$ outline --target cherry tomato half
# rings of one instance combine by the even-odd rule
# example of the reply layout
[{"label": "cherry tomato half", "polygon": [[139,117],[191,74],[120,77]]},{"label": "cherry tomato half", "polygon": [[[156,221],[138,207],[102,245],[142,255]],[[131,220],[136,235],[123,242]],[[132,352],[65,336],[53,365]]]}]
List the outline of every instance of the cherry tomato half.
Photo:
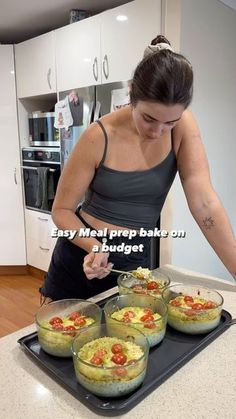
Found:
[{"label": "cherry tomato half", "polygon": [[152,309],[148,308],[145,308],[144,311],[147,315],[148,314],[153,315],[154,314]]},{"label": "cherry tomato half", "polygon": [[154,281],[152,281],[147,284],[147,289],[149,290],[153,290],[158,288],[158,284]]},{"label": "cherry tomato half", "polygon": [[124,368],[117,368],[114,370],[114,374],[116,374],[118,376],[123,377],[127,375],[127,370]]},{"label": "cherry tomato half", "polygon": [[189,296],[186,296],[185,295],[184,300],[186,304],[190,303],[193,303],[194,299],[193,301],[193,297]]},{"label": "cherry tomato half", "polygon": [[90,360],[91,363],[95,365],[101,365],[103,362],[101,358],[97,356],[94,355]]},{"label": "cherry tomato half", "polygon": [[69,319],[73,321],[77,318],[81,316],[81,313],[76,311],[72,313],[71,314],[69,317]]},{"label": "cherry tomato half", "polygon": [[135,317],[135,313],[132,311],[130,310],[124,313],[125,318],[126,316],[130,318],[134,318]]},{"label": "cherry tomato half", "polygon": [[182,303],[178,300],[174,300],[176,299],[173,300],[169,303],[174,306],[180,306],[181,304]]},{"label": "cherry tomato half", "polygon": [[76,326],[80,326],[80,327],[85,325],[86,324],[86,320],[82,317],[77,317],[74,322],[75,327]]},{"label": "cherry tomato half", "polygon": [[113,354],[121,353],[123,349],[122,345],[117,343],[118,344],[113,344],[111,350]]},{"label": "cherry tomato half", "polygon": [[68,335],[72,337],[73,336],[74,338],[75,334],[76,333],[70,333],[76,330],[76,328],[72,325],[68,325],[70,326],[65,326],[63,330],[63,334]]},{"label": "cherry tomato half", "polygon": [[62,323],[55,323],[51,325],[53,326],[51,327],[55,330],[59,330],[57,331],[62,330],[64,329],[64,328]]},{"label": "cherry tomato half", "polygon": [[97,350],[94,355],[96,357],[100,358],[107,354],[107,350],[104,348],[100,348],[102,349]]},{"label": "cherry tomato half", "polygon": [[63,323],[63,320],[59,317],[54,317],[50,319],[49,323],[52,325],[56,323]]},{"label": "cherry tomato half", "polygon": [[123,316],[122,321],[126,323],[132,322],[131,321],[130,317],[126,316]]},{"label": "cherry tomato half", "polygon": [[193,304],[192,305],[192,309],[199,310],[203,309],[203,307],[204,309],[203,304],[199,303],[195,303]]},{"label": "cherry tomato half", "polygon": [[125,354],[121,353],[117,353],[115,354],[111,357],[111,360],[116,364],[120,365],[124,365],[127,360],[127,356]]},{"label": "cherry tomato half", "polygon": [[149,314],[146,314],[144,315],[139,319],[144,322],[151,320],[155,320],[154,319],[153,315]]},{"label": "cherry tomato half", "polygon": [[203,308],[206,309],[211,309],[216,307],[216,304],[212,301],[208,300],[210,301],[207,301],[207,302],[203,304]]}]

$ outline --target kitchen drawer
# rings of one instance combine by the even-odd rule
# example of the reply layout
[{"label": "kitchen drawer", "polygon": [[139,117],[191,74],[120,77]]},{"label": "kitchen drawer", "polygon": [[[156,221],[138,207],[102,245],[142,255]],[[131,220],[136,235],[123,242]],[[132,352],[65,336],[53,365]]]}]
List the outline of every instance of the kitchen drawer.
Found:
[{"label": "kitchen drawer", "polygon": [[40,243],[34,239],[28,237],[27,240],[27,263],[30,265],[42,270],[47,271],[49,266],[54,246],[49,247],[45,247]]},{"label": "kitchen drawer", "polygon": [[56,227],[53,222],[50,214],[25,209],[26,229],[26,233],[27,255],[27,263],[40,269],[47,271],[51,258],[54,247],[56,243],[56,239],[51,237],[51,230]]},{"label": "kitchen drawer", "polygon": [[51,227],[52,220],[50,214],[42,213],[43,212],[34,211],[26,209],[25,211],[26,231],[27,235],[29,235],[33,238],[37,238],[45,232],[47,233]]}]

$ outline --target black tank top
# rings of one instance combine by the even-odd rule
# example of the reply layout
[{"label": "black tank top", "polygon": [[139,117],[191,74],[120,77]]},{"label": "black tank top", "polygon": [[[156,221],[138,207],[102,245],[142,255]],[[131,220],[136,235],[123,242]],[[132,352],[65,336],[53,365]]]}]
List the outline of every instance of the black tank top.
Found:
[{"label": "black tank top", "polygon": [[161,163],[150,169],[139,171],[120,171],[106,167],[104,163],[106,157],[108,141],[108,136],[100,120],[96,121],[100,126],[104,134],[105,140],[104,154],[86,194],[85,199],[82,205],[82,210],[98,219],[111,224],[133,229],[139,229],[142,227],[146,229],[152,229],[156,226],[162,208],[177,171],[177,162],[173,147],[173,129],[171,132],[171,141],[172,147],[168,155]]}]

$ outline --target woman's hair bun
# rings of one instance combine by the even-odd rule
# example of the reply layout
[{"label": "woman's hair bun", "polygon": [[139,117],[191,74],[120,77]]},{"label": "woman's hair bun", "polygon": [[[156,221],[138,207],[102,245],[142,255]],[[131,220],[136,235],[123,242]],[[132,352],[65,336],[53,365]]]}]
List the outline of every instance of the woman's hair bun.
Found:
[{"label": "woman's hair bun", "polygon": [[151,45],[150,43],[145,49],[143,58],[158,52],[162,50],[169,50],[173,52],[173,50],[169,41],[162,35],[159,35],[151,41]]},{"label": "woman's hair bun", "polygon": [[152,45],[156,45],[160,43],[165,43],[171,46],[170,42],[169,42],[165,36],[161,35],[157,35],[156,38],[153,39],[150,44]]},{"label": "woman's hair bun", "polygon": [[131,85],[130,98],[132,106],[135,107],[139,101],[156,102],[169,106],[169,105],[180,104],[186,109],[191,102],[193,91],[193,71],[190,62],[182,55],[174,52],[168,40],[162,35],[157,35],[146,48],[144,52],[144,57],[137,66],[134,73]]}]

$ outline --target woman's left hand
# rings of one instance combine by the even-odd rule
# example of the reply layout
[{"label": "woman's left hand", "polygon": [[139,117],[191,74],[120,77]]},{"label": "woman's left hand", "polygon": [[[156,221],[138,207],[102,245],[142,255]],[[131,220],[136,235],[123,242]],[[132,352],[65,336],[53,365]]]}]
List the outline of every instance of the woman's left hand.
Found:
[{"label": "woman's left hand", "polygon": [[111,268],[112,270],[113,264],[109,262],[108,261],[109,253],[102,253],[104,252],[98,253],[90,252],[89,254],[85,256],[84,260],[83,267],[86,277],[90,280],[96,278],[101,279],[109,275]]}]

